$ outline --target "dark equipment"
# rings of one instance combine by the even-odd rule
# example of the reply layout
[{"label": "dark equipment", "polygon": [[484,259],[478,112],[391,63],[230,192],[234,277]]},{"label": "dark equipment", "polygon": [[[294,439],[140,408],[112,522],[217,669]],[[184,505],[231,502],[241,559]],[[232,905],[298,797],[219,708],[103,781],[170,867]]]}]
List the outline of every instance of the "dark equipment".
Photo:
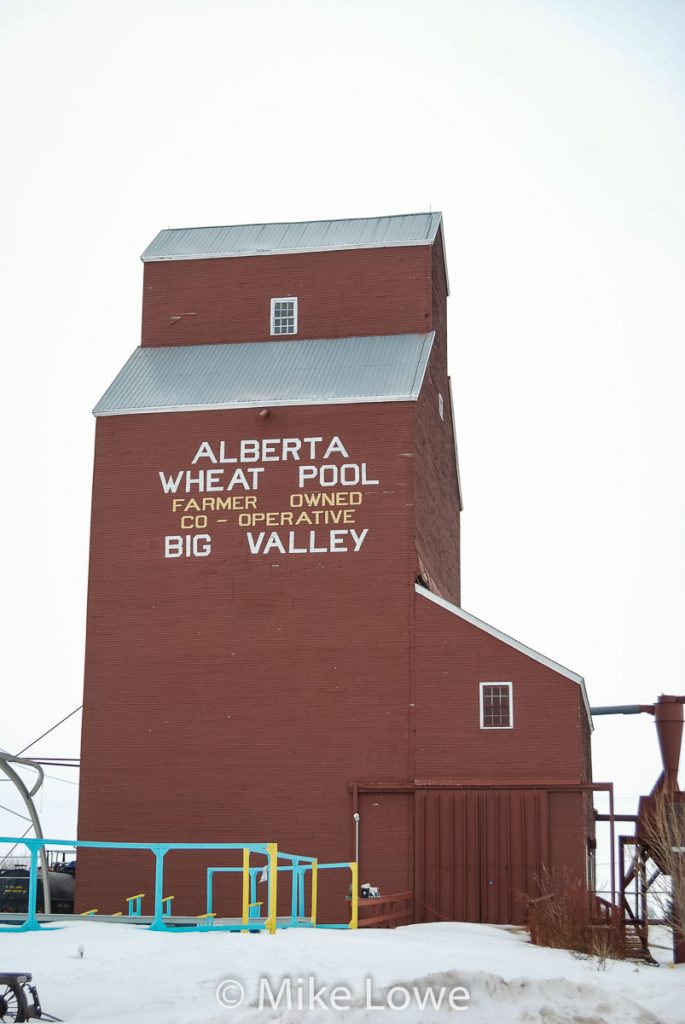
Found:
[{"label": "dark equipment", "polygon": [[29,973],[0,973],[0,1022],[21,1022],[42,1018],[42,1011],[36,987],[30,984],[33,976]]},{"label": "dark equipment", "polygon": [[[30,872],[26,868],[14,868],[0,871],[0,913],[27,913]],[[66,870],[49,871],[49,885],[51,897],[51,912],[57,914],[73,914],[75,881],[73,872]],[[39,875],[37,886],[37,912],[43,912],[44,904],[42,879]]]}]

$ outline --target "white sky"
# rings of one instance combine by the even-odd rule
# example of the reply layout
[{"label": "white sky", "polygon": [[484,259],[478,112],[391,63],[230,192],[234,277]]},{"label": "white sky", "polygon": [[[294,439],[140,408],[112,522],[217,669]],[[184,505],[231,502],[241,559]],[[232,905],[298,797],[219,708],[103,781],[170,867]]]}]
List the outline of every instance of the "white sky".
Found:
[{"label": "white sky", "polygon": [[[683,481],[683,270],[685,262],[684,3],[679,0],[345,0],[114,1],[0,0],[1,266],[4,365],[2,413],[3,519],[2,747],[17,751],[81,701],[94,403],[139,341],[142,276],[138,255],[161,227],[356,216],[443,209],[451,285],[450,344],[463,484],[463,607],[585,675],[592,704],[652,701],[660,692],[684,692],[685,488]],[[594,740],[594,778],[617,780],[620,810],[632,810],[637,795],[650,789],[659,769],[653,723],[647,717],[598,720]],[[42,801],[47,833],[74,834],[76,786],[49,780]],[[45,755],[78,756],[78,718],[32,750]],[[23,831],[22,822],[0,810],[0,831]],[[17,808],[7,785],[0,783],[0,803]]]}]

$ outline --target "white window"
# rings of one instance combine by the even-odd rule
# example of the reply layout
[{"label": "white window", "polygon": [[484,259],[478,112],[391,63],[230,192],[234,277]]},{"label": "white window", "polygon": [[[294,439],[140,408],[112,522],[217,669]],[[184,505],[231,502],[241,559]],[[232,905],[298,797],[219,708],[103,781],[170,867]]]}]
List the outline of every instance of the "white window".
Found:
[{"label": "white window", "polygon": [[298,301],[296,297],[279,297],[271,299],[271,335],[293,335],[297,333],[298,308]]},{"label": "white window", "polygon": [[511,682],[480,682],[480,725],[482,729],[513,729],[513,688]]},{"label": "white window", "polygon": [[443,398],[441,392],[438,395],[438,406],[440,418],[444,421],[444,403]]}]

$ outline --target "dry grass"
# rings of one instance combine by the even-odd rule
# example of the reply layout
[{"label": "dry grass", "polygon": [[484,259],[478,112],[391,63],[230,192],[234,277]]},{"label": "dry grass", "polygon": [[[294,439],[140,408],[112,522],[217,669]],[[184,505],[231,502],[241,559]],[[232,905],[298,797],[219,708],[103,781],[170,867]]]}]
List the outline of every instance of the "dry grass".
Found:
[{"label": "dry grass", "polygon": [[647,844],[651,858],[658,866],[662,873],[661,884],[657,883],[650,888],[650,897],[659,907],[664,918],[670,921],[679,939],[685,939],[685,852],[685,802],[669,794],[657,793],[643,823],[643,839]]},{"label": "dry grass", "polygon": [[577,876],[569,873],[545,873],[540,882],[541,896],[529,902],[528,929],[532,942],[537,945],[569,950],[579,954],[594,957],[603,964],[610,959],[625,959],[625,942],[622,924],[601,909],[597,901]]}]

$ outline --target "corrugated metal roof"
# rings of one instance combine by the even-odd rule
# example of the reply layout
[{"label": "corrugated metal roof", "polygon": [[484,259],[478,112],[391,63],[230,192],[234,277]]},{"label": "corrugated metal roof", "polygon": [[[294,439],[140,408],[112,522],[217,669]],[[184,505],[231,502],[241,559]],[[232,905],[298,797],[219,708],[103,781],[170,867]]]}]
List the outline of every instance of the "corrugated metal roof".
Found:
[{"label": "corrugated metal roof", "polygon": [[96,416],[275,405],[328,404],[414,400],[418,397],[435,333],[313,340],[297,340],[253,343],[137,348],[93,410]]},{"label": "corrugated metal roof", "polygon": [[433,244],[441,221],[441,214],[437,212],[367,218],[286,223],[275,223],[162,230],[140,257],[144,262],[155,261],[212,258],[361,248]]}]

